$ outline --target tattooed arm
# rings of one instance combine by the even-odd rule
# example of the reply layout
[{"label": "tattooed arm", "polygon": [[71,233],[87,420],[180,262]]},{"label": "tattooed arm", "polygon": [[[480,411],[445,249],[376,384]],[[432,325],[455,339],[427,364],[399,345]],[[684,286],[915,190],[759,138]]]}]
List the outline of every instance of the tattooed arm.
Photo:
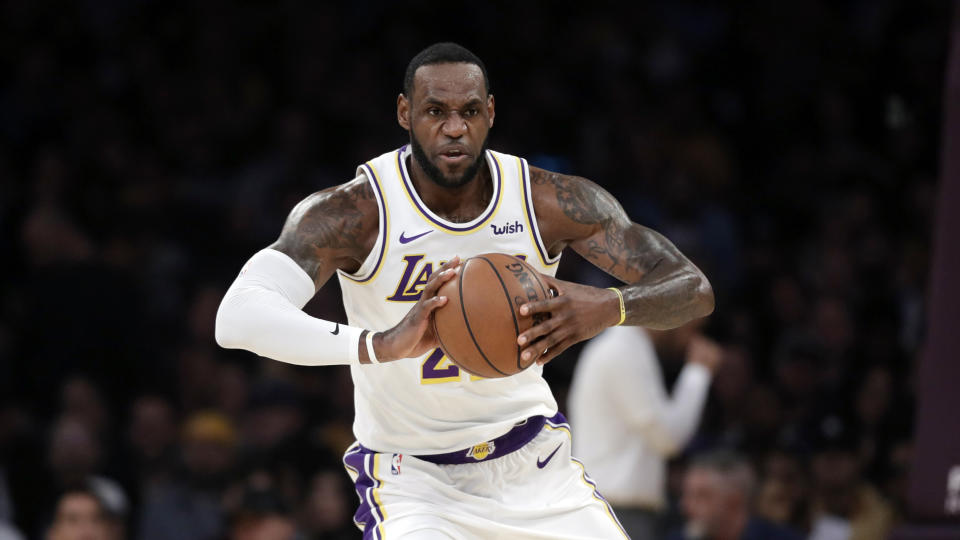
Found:
[{"label": "tattooed arm", "polygon": [[[619,204],[608,192],[584,178],[563,175],[531,167],[531,179],[535,209],[542,238],[549,252],[555,255],[569,246],[595,265],[628,284],[619,288],[623,295],[626,309],[625,324],[661,329],[673,328],[711,313],[715,305],[712,289],[704,274],[668,240],[657,232],[632,222]],[[589,338],[619,321],[619,300],[615,292],[554,280],[561,296],[521,308],[522,313],[551,312],[551,319],[519,337],[521,345],[538,340],[523,353],[538,357],[540,363],[548,361],[574,343]]]},{"label": "tattooed arm", "polygon": [[[277,242],[252,257],[225,296],[217,313],[216,340],[223,347],[244,349],[285,362],[306,365],[370,363],[365,339],[370,329],[355,328],[314,318],[302,312],[302,308],[337,269],[355,273],[376,243],[379,229],[378,209],[371,187],[363,176],[348,183],[313,194],[293,208]],[[455,275],[458,259],[453,259],[428,280],[421,298],[395,327],[375,334],[372,341],[375,353],[380,362],[418,355],[438,345],[428,324],[430,313],[445,302],[446,298],[435,295],[441,284]]]},{"label": "tattooed arm", "polygon": [[287,255],[301,267],[314,282],[315,289],[319,289],[338,268],[351,273],[358,270],[377,240],[379,221],[377,204],[371,187],[365,177],[361,176],[347,183],[312,194],[295,206],[289,215],[278,240],[269,247]]}]

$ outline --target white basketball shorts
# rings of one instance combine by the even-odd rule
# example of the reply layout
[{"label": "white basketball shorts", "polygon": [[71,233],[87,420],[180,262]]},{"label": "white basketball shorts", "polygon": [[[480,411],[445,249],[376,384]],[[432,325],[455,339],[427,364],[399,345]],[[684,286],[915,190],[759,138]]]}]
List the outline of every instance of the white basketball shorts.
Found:
[{"label": "white basketball shorts", "polygon": [[571,457],[571,430],[563,416],[559,414],[551,418],[533,417],[518,425],[505,435],[462,451],[421,457],[372,451],[355,442],[345,453],[344,463],[355,484],[361,503],[353,519],[366,539],[541,539],[618,539],[629,538],[579,461]]}]

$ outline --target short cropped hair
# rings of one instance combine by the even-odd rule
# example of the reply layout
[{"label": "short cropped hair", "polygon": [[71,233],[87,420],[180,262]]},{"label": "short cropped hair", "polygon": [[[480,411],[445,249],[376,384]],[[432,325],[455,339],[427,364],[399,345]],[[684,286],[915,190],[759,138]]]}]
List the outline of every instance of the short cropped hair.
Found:
[{"label": "short cropped hair", "polygon": [[458,44],[450,42],[440,42],[429,46],[421,51],[411,60],[406,69],[403,84],[403,92],[408,98],[412,97],[415,73],[421,66],[454,63],[466,63],[478,66],[483,74],[486,91],[488,95],[491,89],[490,80],[484,64],[480,58],[464,47]]}]

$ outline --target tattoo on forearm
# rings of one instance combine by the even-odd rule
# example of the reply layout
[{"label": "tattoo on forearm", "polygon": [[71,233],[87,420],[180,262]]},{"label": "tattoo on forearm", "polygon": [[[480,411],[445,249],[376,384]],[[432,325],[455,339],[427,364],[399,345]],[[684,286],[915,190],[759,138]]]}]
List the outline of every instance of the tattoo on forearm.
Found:
[{"label": "tattoo on forearm", "polygon": [[604,243],[591,240],[588,244],[587,258],[599,265],[610,261],[605,269],[631,285],[622,289],[628,309],[627,324],[640,325],[655,328],[672,328],[704,314],[702,290],[703,276],[668,240],[658,233],[635,224],[625,227],[615,224],[604,231]]}]

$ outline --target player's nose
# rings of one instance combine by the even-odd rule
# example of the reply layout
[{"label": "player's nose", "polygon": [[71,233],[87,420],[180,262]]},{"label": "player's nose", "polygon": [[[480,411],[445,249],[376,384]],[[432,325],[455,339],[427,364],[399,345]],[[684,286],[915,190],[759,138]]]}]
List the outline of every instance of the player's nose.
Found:
[{"label": "player's nose", "polygon": [[464,118],[455,113],[448,116],[442,127],[443,134],[452,138],[458,138],[464,135],[467,131],[467,124]]}]

